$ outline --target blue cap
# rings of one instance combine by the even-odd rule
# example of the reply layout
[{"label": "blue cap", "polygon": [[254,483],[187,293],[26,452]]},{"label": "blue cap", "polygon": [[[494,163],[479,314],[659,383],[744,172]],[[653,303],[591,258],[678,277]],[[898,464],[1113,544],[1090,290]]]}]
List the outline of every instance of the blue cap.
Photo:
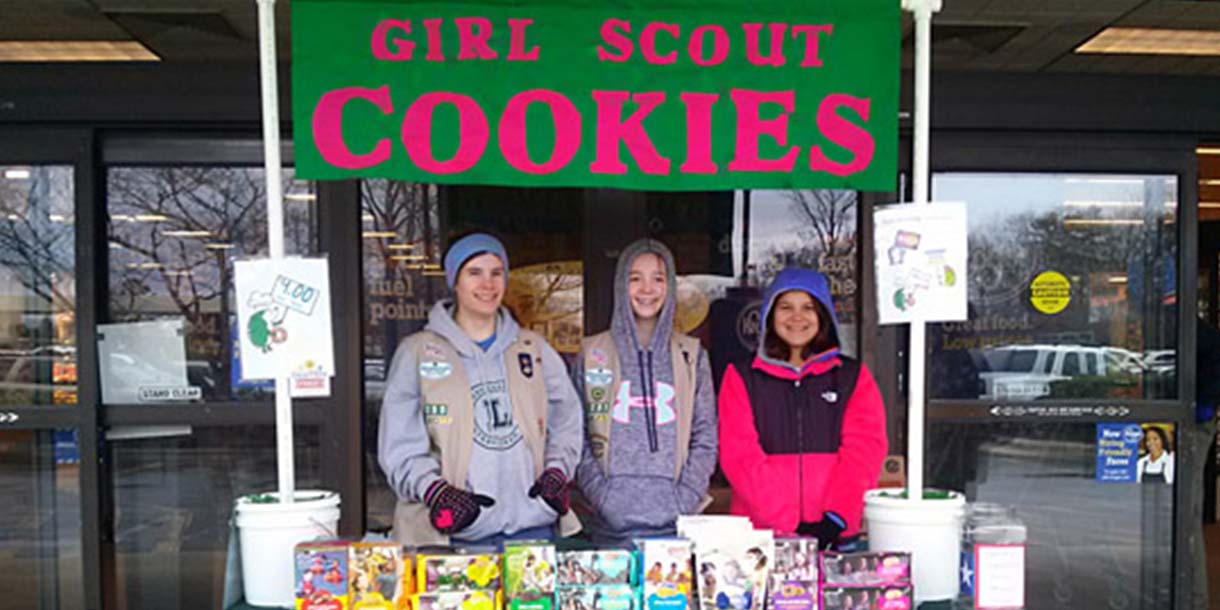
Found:
[{"label": "blue cap", "polygon": [[454,287],[459,270],[470,259],[477,255],[487,253],[493,254],[500,258],[504,265],[505,275],[508,271],[509,263],[505,247],[498,239],[491,235],[484,233],[475,233],[466,236],[453,243],[446,254],[443,263],[447,284],[450,289]]}]

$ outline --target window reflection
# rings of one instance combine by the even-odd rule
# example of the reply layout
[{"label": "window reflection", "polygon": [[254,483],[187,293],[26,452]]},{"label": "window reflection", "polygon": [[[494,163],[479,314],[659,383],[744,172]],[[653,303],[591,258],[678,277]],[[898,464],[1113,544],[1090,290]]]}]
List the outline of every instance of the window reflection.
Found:
[{"label": "window reflection", "polygon": [[[185,321],[188,384],[201,389],[204,400],[254,399],[267,397],[271,382],[241,382],[236,345],[236,312],[232,297],[232,261],[268,254],[264,171],[259,167],[113,167],[107,173],[110,262],[110,308],[112,322],[127,322],[178,317]],[[284,245],[288,255],[305,255],[317,252],[315,195],[311,183],[293,181],[291,171],[285,171]]]},{"label": "window reflection", "polygon": [[73,169],[65,166],[0,166],[0,404],[76,404],[76,385],[74,198]]},{"label": "window reflection", "polygon": [[1177,371],[1173,364],[1176,338],[1176,178],[1171,176],[951,173],[934,176],[934,199],[967,202],[969,221],[969,321],[930,325],[930,390],[932,397],[1022,401],[1049,398],[1174,398]]}]

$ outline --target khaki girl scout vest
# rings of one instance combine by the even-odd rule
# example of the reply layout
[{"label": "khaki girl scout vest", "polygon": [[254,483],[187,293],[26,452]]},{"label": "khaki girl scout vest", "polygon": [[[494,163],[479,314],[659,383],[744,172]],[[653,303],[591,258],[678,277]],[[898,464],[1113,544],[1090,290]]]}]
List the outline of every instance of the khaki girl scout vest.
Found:
[{"label": "khaki girl scout vest", "polygon": [[[431,441],[430,454],[440,463],[442,479],[459,488],[465,488],[473,446],[474,408],[471,390],[459,356],[447,340],[430,331],[424,330],[409,336],[406,341],[421,368],[450,364],[449,373],[444,375],[419,376],[419,399]],[[543,472],[548,399],[542,367],[541,348],[545,341],[539,334],[522,328],[517,338],[504,352],[507,383],[514,418],[533,457],[535,473]],[[449,537],[438,532],[430,523],[428,505],[399,499],[394,514],[394,536],[401,543],[411,545],[449,545]],[[581,530],[579,521],[571,511],[560,519],[560,535],[568,536]]]},{"label": "khaki girl scout vest", "polygon": [[[621,377],[618,353],[611,333],[607,331],[587,338],[583,345],[585,385],[586,432],[590,441],[591,452],[598,461],[605,476],[611,476],[609,465],[610,413]],[[674,481],[678,481],[688,456],[693,418],[697,367],[700,348],[698,339],[674,332],[669,340],[677,407],[676,412],[677,438],[675,448]],[[699,507],[700,511],[712,502],[710,496],[706,496]]]}]

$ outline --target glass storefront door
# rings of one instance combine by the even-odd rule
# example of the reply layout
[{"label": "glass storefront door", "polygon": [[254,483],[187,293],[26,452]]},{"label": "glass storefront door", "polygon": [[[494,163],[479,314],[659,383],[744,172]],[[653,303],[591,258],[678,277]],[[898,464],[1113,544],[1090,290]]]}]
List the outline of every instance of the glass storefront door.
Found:
[{"label": "glass storefront door", "polygon": [[[1154,415],[1150,407],[1173,404],[1180,397],[1178,305],[1179,179],[1173,174],[945,172],[934,176],[933,200],[966,202],[969,228],[969,321],[929,325],[928,395],[931,402],[928,447],[929,481],[934,485],[963,490],[971,500],[1013,505],[1029,528],[1026,598],[1030,609],[1105,608],[1169,608],[1174,597],[1175,486],[1190,484],[1174,478],[1182,418]],[[963,403],[983,408],[979,420],[953,421],[945,411]]]},{"label": "glass storefront door", "polygon": [[0,520],[0,594],[8,606],[47,610],[84,608],[83,585],[80,454],[75,424],[77,396],[77,358],[74,166],[64,163],[6,163],[0,159],[0,497],[5,498],[5,519]]}]

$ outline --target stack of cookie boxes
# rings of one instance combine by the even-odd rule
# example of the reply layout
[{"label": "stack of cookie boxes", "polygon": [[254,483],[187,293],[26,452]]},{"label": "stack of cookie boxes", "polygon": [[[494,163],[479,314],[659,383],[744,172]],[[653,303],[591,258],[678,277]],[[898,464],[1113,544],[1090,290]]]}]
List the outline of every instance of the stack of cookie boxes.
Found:
[{"label": "stack of cookie boxes", "polygon": [[559,610],[639,610],[640,606],[636,585],[634,552],[618,549],[582,550],[564,551],[559,554],[559,584],[557,594]]},{"label": "stack of cookie boxes", "polygon": [[301,543],[296,546],[295,555],[296,587],[296,610],[408,610],[414,586],[409,559],[405,558],[399,545],[386,542],[352,542],[339,540]]},{"label": "stack of cookie boxes", "polygon": [[420,553],[416,560],[418,568],[417,581],[419,592],[413,596],[414,610],[501,610],[501,566],[499,553],[452,552],[448,553]]},{"label": "stack of cookie boxes", "polygon": [[914,607],[910,574],[911,558],[908,553],[863,553],[822,553],[820,559],[822,578],[822,610],[910,610]]}]

